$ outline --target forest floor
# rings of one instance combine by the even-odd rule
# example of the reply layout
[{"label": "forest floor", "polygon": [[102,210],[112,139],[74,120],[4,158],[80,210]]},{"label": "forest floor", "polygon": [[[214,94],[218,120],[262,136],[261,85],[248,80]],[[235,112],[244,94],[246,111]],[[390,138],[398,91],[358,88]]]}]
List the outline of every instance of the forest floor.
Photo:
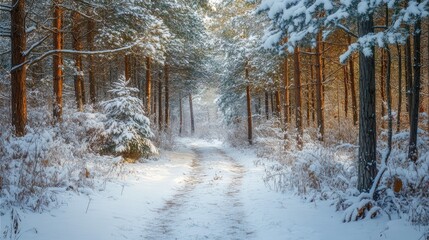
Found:
[{"label": "forest floor", "polygon": [[[294,240],[303,239],[309,240],[364,239],[420,239],[424,230],[411,226],[406,220],[388,220],[386,216],[381,216],[376,219],[347,223],[341,223],[343,215],[339,212],[327,201],[309,202],[290,193],[280,193],[270,190],[264,182],[265,164],[271,164],[269,160],[258,159],[254,151],[248,149],[240,150],[227,147],[217,140],[212,142],[196,139],[180,139],[175,150],[163,152],[159,160],[126,165],[118,178],[105,183],[101,189],[88,190],[87,194],[67,192],[59,196],[60,206],[44,213],[20,212],[21,230],[19,239],[47,240],[142,239],[280,239]],[[2,222],[7,225],[7,219],[3,215]]]}]

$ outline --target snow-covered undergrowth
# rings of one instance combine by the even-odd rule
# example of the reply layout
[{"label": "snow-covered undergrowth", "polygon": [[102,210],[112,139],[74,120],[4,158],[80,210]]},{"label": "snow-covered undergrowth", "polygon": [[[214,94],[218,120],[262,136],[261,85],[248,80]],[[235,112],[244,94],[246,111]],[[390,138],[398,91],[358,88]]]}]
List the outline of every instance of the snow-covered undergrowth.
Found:
[{"label": "snow-covered undergrowth", "polygon": [[[356,220],[358,212],[350,213],[350,209],[360,203],[362,197],[357,189],[357,145],[353,143],[336,143],[331,139],[334,134],[329,135],[329,143],[321,143],[314,139],[310,130],[304,133],[302,149],[298,149],[294,131],[290,131],[285,140],[284,133],[280,128],[278,123],[268,121],[259,126],[255,132],[259,156],[273,160],[271,165],[265,165],[266,171],[265,182],[272,188],[278,191],[292,191],[310,201],[323,200],[330,200],[338,211],[345,211],[345,221]],[[377,213],[368,211],[366,217],[373,217],[379,213],[387,215],[390,219],[404,218],[417,225],[429,225],[429,157],[428,134],[420,130],[419,141],[419,160],[415,163],[407,160],[408,142],[408,132],[402,132],[394,135],[392,153],[387,163],[388,169],[383,176],[377,192],[376,201],[365,201],[376,207],[372,210]],[[379,162],[387,151],[385,135],[383,131],[378,139]]]},{"label": "snow-covered undergrowth", "polygon": [[100,145],[100,138],[103,127],[102,121],[104,117],[102,114],[88,112],[80,113],[66,110],[64,122],[54,126],[45,125],[29,128],[27,134],[23,137],[15,137],[12,133],[10,128],[2,127],[0,137],[0,155],[2,156],[0,164],[1,193],[2,203],[1,209],[6,210],[12,207],[21,207],[35,211],[42,211],[56,201],[55,197],[58,192],[67,191],[84,191],[89,187],[97,186],[119,170],[118,166],[121,158],[100,155],[96,153]]}]

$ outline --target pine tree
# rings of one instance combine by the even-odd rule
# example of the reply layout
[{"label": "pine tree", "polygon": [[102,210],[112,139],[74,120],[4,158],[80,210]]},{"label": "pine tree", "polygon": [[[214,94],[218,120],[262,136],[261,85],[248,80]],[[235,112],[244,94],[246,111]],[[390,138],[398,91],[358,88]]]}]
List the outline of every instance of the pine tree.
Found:
[{"label": "pine tree", "polygon": [[154,136],[150,128],[150,122],[149,118],[145,116],[142,100],[135,96],[139,90],[128,86],[131,81],[126,81],[124,77],[121,77],[118,81],[113,84],[113,88],[109,91],[115,96],[110,100],[105,101],[101,103],[103,110],[107,117],[105,123],[106,133],[105,133],[107,141],[104,149],[106,153],[111,153],[124,156],[125,158],[136,159],[140,157],[147,157],[153,154],[157,154],[157,150],[149,139]]}]

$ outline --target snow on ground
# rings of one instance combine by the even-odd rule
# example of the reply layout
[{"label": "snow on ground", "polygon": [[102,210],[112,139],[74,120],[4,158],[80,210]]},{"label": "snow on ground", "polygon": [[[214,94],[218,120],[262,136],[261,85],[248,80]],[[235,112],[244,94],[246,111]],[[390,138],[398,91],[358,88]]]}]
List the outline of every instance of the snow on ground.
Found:
[{"label": "snow on ground", "polygon": [[[108,182],[103,190],[78,195],[71,193],[59,197],[65,203],[59,208],[41,214],[25,212],[20,213],[22,222],[20,239],[48,240],[123,239],[284,239],[288,240],[309,239],[399,239],[419,239],[423,234],[423,230],[416,229],[404,220],[389,221],[386,217],[349,223],[342,223],[342,213],[336,212],[329,202],[320,202],[310,203],[288,193],[277,193],[267,188],[262,179],[265,171],[263,164],[254,165],[258,159],[252,150],[238,150],[224,146],[219,140],[210,142],[193,139],[180,139],[180,149],[169,152],[164,152],[160,160],[125,166],[126,174],[112,182]],[[2,216],[2,229],[9,224],[7,216]]]}]

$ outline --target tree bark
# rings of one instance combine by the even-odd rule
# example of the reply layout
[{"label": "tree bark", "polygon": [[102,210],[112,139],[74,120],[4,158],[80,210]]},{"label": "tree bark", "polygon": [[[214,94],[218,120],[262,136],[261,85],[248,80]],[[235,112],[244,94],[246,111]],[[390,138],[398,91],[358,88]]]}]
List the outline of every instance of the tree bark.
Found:
[{"label": "tree bark", "polygon": [[160,131],[164,130],[163,129],[163,125],[164,119],[163,115],[162,102],[162,87],[163,89],[162,80],[162,74],[161,70],[159,70],[158,75],[158,126]]},{"label": "tree bark", "polygon": [[269,95],[268,91],[265,91],[265,110],[266,118],[268,121],[269,117]]},{"label": "tree bark", "polygon": [[[95,104],[97,100],[96,97],[96,88],[95,69],[94,56],[89,54],[88,59],[89,66],[88,70],[89,84],[89,88],[90,100],[91,104]],[[96,22],[94,20],[90,19],[89,18],[87,27],[88,29],[87,40],[88,48],[90,51],[94,51],[95,49],[94,43],[95,35]]]},{"label": "tree bark", "polygon": [[286,132],[288,127],[289,121],[289,107],[290,109],[289,102],[289,71],[288,60],[288,56],[285,56],[284,63],[284,128]]},{"label": "tree bark", "polygon": [[310,64],[310,73],[311,79],[310,84],[311,94],[310,99],[311,97],[311,113],[312,123],[314,124],[315,120],[316,122],[315,111],[315,83],[314,78],[315,80],[314,73],[314,64]]},{"label": "tree bark", "polygon": [[169,128],[170,114],[170,108],[169,103],[170,99],[169,92],[169,74],[170,74],[169,70],[169,66],[167,63],[164,67],[165,87],[165,128]]},{"label": "tree bark", "polygon": [[[356,126],[358,123],[358,114],[357,99],[355,86],[355,82],[354,65],[353,56],[350,56],[349,60],[350,82],[350,88],[352,101],[353,119],[353,124]],[[351,36],[348,36],[348,44],[351,45]]]},{"label": "tree bark", "polygon": [[348,116],[348,94],[349,96],[348,89],[348,77],[349,75],[347,69],[347,65],[345,65],[343,66],[344,80],[344,106],[345,118],[349,117]]},{"label": "tree bark", "polygon": [[152,114],[151,113],[151,102],[152,94],[151,96],[152,91],[152,87],[151,72],[151,59],[148,55],[148,57],[146,57],[146,110],[148,115]]},{"label": "tree bark", "polygon": [[386,64],[385,57],[385,53],[384,49],[381,49],[381,65],[380,78],[381,102],[381,109],[382,125],[383,129],[384,127],[384,121],[383,119],[386,113],[385,108],[386,97],[385,88],[385,83],[384,83],[386,78],[385,73]]},{"label": "tree bark", "polygon": [[125,54],[124,59],[124,71],[125,79],[126,81],[130,81],[131,77],[131,69],[130,56],[127,54]]},{"label": "tree bark", "polygon": [[410,129],[409,150],[408,155],[408,159],[416,162],[418,158],[417,142],[419,113],[420,101],[421,75],[421,29],[422,31],[421,24],[421,20],[419,19],[415,22],[414,29],[413,39],[414,43],[414,80],[412,88],[412,101],[411,110]]},{"label": "tree bark", "polygon": [[[248,85],[246,87],[246,91],[247,109],[247,114],[248,132],[248,140],[250,145],[254,144],[253,143],[252,130],[252,119],[251,102],[250,87],[249,82]],[[246,65],[245,74],[245,78],[248,82],[249,78],[249,70],[247,66]]]},{"label": "tree bark", "polygon": [[[412,97],[412,87],[413,76],[412,59],[411,42],[411,38],[412,37],[408,36],[406,41],[405,48],[405,64],[406,72],[405,70],[406,84],[406,97],[407,101],[406,104],[406,108],[408,113],[410,124],[411,122],[411,117]],[[408,30],[409,32],[409,28],[408,26]]]},{"label": "tree bark", "polygon": [[396,46],[397,47],[398,61],[398,100],[397,119],[397,123],[396,132],[399,132],[400,130],[401,121],[402,105],[402,58],[401,47],[398,43]]},{"label": "tree bark", "polygon": [[[377,173],[376,160],[376,135],[377,131],[376,126],[376,101],[375,82],[375,54],[374,47],[372,47],[373,56],[366,56],[361,50],[359,53],[359,78],[360,102],[359,125],[359,143],[358,166],[358,190],[362,192],[369,192],[372,186],[375,177]],[[359,19],[358,26],[359,36],[362,37],[372,33],[374,28],[373,13]]]},{"label": "tree bark", "polygon": [[275,94],[275,104],[276,104],[275,108],[276,115],[279,119],[281,116],[281,107],[280,92],[278,89],[276,89]]},{"label": "tree bark", "polygon": [[[54,121],[58,122],[62,121],[63,99],[63,57],[62,53],[58,53],[53,56],[53,86],[54,90],[55,102],[53,107],[53,111]],[[54,0],[53,3],[54,10],[53,27],[53,50],[63,50],[63,29],[62,31],[63,23],[63,10],[61,6],[64,0]]]},{"label": "tree bark", "polygon": [[[84,99],[84,86],[82,60],[82,54],[75,54],[74,57],[75,62],[74,83],[76,103],[78,111],[83,111]],[[82,39],[81,28],[80,30],[81,24],[81,14],[77,11],[72,11],[72,25],[73,49],[77,51],[83,51]]]},{"label": "tree bark", "polygon": [[[387,139],[388,145],[388,153],[386,157],[386,162],[389,157],[391,152],[392,146],[393,126],[392,106],[391,85],[391,53],[389,47],[388,45],[385,51],[386,69],[385,67],[386,75],[386,81],[385,79],[386,86],[386,97],[387,95],[386,101],[387,105],[388,123],[388,141]],[[387,7],[386,10],[387,12]]]},{"label": "tree bark", "polygon": [[300,49],[296,46],[294,53],[294,76],[295,98],[295,117],[297,132],[297,140],[298,148],[302,148],[302,143],[303,145],[302,138],[303,132],[302,125],[301,104],[301,82],[300,61]]},{"label": "tree bark", "polygon": [[[310,78],[306,77],[306,96],[305,94],[306,102],[306,121],[307,127],[310,127],[310,109],[311,101],[310,88],[309,79]],[[310,69],[312,68],[310,63]],[[311,49],[308,51],[311,52]]]},{"label": "tree bark", "polygon": [[179,100],[179,136],[181,136],[183,129],[183,115],[182,100],[182,96],[180,93]]},{"label": "tree bark", "polygon": [[195,127],[194,114],[193,105],[192,94],[189,94],[189,101],[190,111],[191,127],[191,133],[194,134],[195,132]]},{"label": "tree bark", "polygon": [[324,137],[324,105],[323,86],[323,82],[324,78],[322,60],[322,53],[321,51],[322,37],[320,32],[317,37],[316,50],[315,66],[316,68],[316,109],[317,127],[319,132],[318,137],[318,141],[323,141]]},{"label": "tree bark", "polygon": [[[11,98],[12,124],[14,127],[16,136],[21,136],[25,135],[25,129],[27,122],[27,111],[26,88],[26,83],[27,65],[22,66],[11,71]],[[12,0],[11,21],[11,61],[12,67],[23,64],[26,60],[26,58],[23,54],[26,49],[27,42],[25,16],[26,18],[25,5],[25,0]]]}]

